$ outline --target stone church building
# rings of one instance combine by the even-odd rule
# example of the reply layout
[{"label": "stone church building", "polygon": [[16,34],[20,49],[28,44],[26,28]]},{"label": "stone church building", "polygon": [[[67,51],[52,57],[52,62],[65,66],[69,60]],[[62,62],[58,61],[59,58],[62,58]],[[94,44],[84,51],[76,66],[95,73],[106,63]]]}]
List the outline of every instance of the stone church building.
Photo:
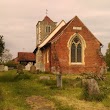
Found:
[{"label": "stone church building", "polygon": [[36,26],[36,48],[34,51],[34,52],[36,55],[36,68],[42,71],[47,71],[55,73],[86,73],[88,72],[99,73],[101,69],[101,67],[103,67],[106,65],[101,52],[101,49],[103,45],[101,43],[90,31],[82,22],[77,16],[76,16],[67,23],[63,20],[57,25],[57,23],[53,21],[47,16],[45,16],[45,17],[42,21],[38,21],[37,25]]}]

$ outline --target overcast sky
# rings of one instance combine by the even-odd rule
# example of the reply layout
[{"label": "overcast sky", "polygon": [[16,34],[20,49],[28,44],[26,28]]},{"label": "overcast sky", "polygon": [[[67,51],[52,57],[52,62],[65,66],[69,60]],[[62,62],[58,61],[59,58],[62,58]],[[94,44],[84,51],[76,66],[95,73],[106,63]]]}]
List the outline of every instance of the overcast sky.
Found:
[{"label": "overcast sky", "polygon": [[35,48],[36,40],[36,25],[38,21],[43,20],[43,19],[46,15],[46,8],[48,11],[48,15],[52,20],[56,22],[60,22],[63,18],[67,23],[70,19],[72,19],[76,14],[82,21],[96,37],[104,46],[102,49],[103,54],[105,53],[109,42],[110,42],[110,0],[0,0],[0,35],[4,35],[4,40],[6,44],[6,48],[10,49],[10,51],[13,55],[13,58],[17,56],[17,52],[25,51],[29,52],[33,52]]}]

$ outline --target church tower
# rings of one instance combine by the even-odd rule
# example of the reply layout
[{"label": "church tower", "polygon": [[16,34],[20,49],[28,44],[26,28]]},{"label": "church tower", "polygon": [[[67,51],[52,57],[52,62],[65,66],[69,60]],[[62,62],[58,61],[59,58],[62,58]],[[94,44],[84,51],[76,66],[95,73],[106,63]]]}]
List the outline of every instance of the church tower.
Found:
[{"label": "church tower", "polygon": [[36,26],[36,46],[42,42],[56,27],[56,23],[58,22],[54,22],[47,16],[46,15],[42,21],[38,21],[37,25]]},{"label": "church tower", "polygon": [[[36,46],[37,48],[39,44],[46,39],[49,35],[56,27],[57,22],[54,22],[47,16],[46,15],[42,21],[38,21],[37,25],[36,26]],[[40,49],[38,48],[37,52],[36,53],[36,65],[37,69],[42,70],[40,71],[44,71],[44,66],[42,57],[42,53]]]}]

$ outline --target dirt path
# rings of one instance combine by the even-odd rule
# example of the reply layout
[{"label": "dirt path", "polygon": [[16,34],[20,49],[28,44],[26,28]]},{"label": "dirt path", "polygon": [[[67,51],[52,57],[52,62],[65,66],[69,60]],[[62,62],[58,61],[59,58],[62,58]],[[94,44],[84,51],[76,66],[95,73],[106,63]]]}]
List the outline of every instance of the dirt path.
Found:
[{"label": "dirt path", "polygon": [[28,97],[26,100],[27,102],[31,107],[32,109],[30,110],[56,110],[55,107],[54,103],[48,100],[43,97],[39,96],[30,96],[32,97]]}]

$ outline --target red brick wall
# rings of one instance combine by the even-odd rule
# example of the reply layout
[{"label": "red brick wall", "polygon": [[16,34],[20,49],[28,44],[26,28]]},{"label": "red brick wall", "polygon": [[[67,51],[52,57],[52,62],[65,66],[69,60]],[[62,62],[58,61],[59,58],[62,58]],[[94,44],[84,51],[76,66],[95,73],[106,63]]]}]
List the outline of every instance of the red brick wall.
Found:
[{"label": "red brick wall", "polygon": [[[51,67],[55,67],[60,65],[61,72],[64,73],[80,73],[89,72],[93,72],[95,73],[100,71],[100,66],[101,66],[103,61],[101,57],[100,57],[98,53],[98,49],[100,49],[100,43],[94,36],[86,27],[78,18],[75,18],[70,24],[64,31],[63,33],[55,43],[54,40],[53,41],[54,43],[52,43],[51,48]],[[84,60],[85,64],[83,65],[69,65],[69,50],[67,46],[68,44],[68,42],[71,36],[76,33],[76,30],[73,30],[73,26],[80,27],[82,27],[82,30],[78,31],[78,35],[79,34],[82,36],[86,43],[86,47],[84,52],[85,56]],[[58,58],[58,60],[57,62],[54,58],[54,53],[56,53]],[[55,40],[57,38],[56,36]]]},{"label": "red brick wall", "polygon": [[[100,48],[100,43],[94,36],[80,20],[76,17],[75,17],[69,25],[63,30],[63,34],[61,34],[59,38],[59,36],[56,36],[51,42],[51,46],[49,46],[45,48],[42,50],[43,54],[43,57],[45,54],[45,71],[49,71],[54,72],[58,71],[64,73],[86,73],[88,72],[99,73],[100,69],[100,68],[104,62],[104,61],[100,56],[98,52],[98,51]],[[84,51],[84,62],[86,62],[82,65],[75,65],[69,64],[69,53],[68,42],[72,35],[76,34],[74,33],[77,33],[82,36],[86,43],[86,47]],[[73,30],[73,26],[76,27],[82,27],[82,30],[79,31]],[[47,51],[49,51],[49,62],[47,62]]]}]

